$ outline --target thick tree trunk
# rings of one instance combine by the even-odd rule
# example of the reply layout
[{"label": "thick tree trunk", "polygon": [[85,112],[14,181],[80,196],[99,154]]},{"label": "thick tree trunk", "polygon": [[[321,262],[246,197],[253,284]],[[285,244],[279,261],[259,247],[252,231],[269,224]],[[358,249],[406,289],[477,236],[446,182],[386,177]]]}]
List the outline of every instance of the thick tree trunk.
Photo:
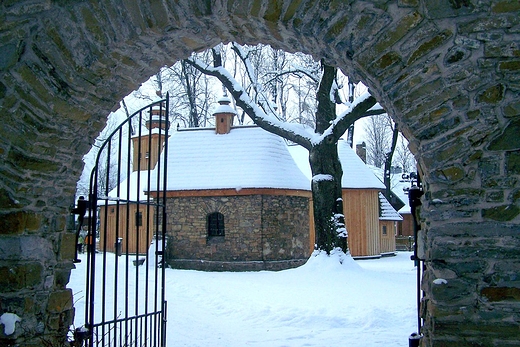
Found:
[{"label": "thick tree trunk", "polygon": [[[257,125],[265,130],[299,144],[309,150],[309,160],[313,176],[312,187],[315,233],[316,237],[315,241],[316,249],[329,253],[334,249],[339,247],[347,253],[347,234],[343,212],[341,181],[343,173],[337,150],[337,142],[351,124],[364,116],[382,113],[382,110],[369,111],[376,104],[376,100],[371,96],[365,98],[355,105],[349,113],[338,119],[335,104],[330,95],[337,96],[337,91],[332,91],[337,71],[334,67],[323,64],[323,73],[317,95],[318,107],[316,115],[316,125],[315,132],[321,139],[316,142],[314,138],[308,137],[283,126],[272,120],[260,111],[252,101],[245,90],[239,86],[230,74],[226,74],[220,67],[220,59],[215,59],[214,68],[200,64],[193,60],[187,60],[187,62],[203,72],[218,78],[236,100],[237,106],[241,107]],[[237,49],[239,55],[242,51]],[[214,52],[218,56],[218,52]]]},{"label": "thick tree trunk", "polygon": [[[337,149],[337,142],[340,135],[332,133],[324,138],[321,142],[314,144],[309,152],[309,160],[313,177],[312,182],[312,187],[316,242],[316,249],[325,251],[329,254],[335,247],[341,247],[343,251],[347,252],[346,233],[344,222],[341,181],[343,173]],[[323,64],[324,71],[317,94],[318,104],[316,118],[316,132],[322,134],[330,127],[330,123],[336,118],[335,104],[331,99],[331,89],[336,76],[337,70],[333,67]]]},{"label": "thick tree trunk", "polygon": [[339,247],[345,252],[347,251],[347,242],[343,210],[341,179],[343,173],[337,150],[337,142],[333,136],[312,147],[309,153],[309,159],[313,177],[312,182],[313,209],[314,213],[315,233],[316,236],[315,243],[315,249],[325,251],[329,254],[333,249]]}]

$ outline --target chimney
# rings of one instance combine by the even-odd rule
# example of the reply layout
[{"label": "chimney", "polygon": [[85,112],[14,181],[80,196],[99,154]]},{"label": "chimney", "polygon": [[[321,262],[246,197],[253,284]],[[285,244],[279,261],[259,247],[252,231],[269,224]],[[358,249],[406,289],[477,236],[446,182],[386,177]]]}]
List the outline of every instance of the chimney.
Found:
[{"label": "chimney", "polygon": [[362,144],[357,144],[356,147],[356,154],[360,157],[362,161],[366,164],[366,143],[364,142],[360,143]]},{"label": "chimney", "polygon": [[218,105],[214,112],[216,133],[219,134],[225,134],[229,133],[233,124],[233,118],[236,113],[234,109],[230,105],[231,101],[229,97],[223,96],[218,100],[219,106]]}]

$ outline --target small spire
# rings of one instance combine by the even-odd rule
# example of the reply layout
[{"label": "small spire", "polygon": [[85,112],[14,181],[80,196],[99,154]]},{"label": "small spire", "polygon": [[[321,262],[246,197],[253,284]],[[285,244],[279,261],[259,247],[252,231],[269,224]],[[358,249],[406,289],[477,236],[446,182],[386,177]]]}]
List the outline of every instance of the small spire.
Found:
[{"label": "small spire", "polygon": [[230,106],[231,100],[228,96],[224,94],[224,95],[216,101],[220,104],[216,108],[214,112],[216,133],[219,134],[225,134],[229,133],[233,124],[233,118],[236,113],[236,111]]}]

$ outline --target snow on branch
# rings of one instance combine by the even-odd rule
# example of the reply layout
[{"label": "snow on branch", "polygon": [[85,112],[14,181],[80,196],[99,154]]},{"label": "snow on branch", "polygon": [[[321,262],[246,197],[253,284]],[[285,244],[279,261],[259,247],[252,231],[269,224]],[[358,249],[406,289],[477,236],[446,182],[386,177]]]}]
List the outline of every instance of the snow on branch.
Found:
[{"label": "snow on branch", "polygon": [[[375,106],[376,104],[379,105],[373,96],[367,91],[357,98],[351,103],[347,103],[347,108],[341,113],[331,122],[329,127],[319,136],[313,139],[313,143],[319,143],[327,137],[331,135],[336,134],[338,138],[345,132],[349,125],[362,118],[367,116]],[[383,114],[384,110],[379,106]]]},{"label": "snow on branch", "polygon": [[328,174],[317,174],[312,177],[312,181],[314,182],[327,181],[334,181],[334,177],[332,175]]},{"label": "snow on branch", "polygon": [[237,103],[250,117],[255,123],[266,130],[295,142],[309,149],[311,141],[314,135],[308,128],[302,125],[298,124],[287,123],[280,120],[272,114],[268,114],[255,103],[236,79],[232,76],[228,70],[221,66],[214,67],[194,57],[190,57],[186,61],[190,64],[204,73],[218,78],[234,97]]}]

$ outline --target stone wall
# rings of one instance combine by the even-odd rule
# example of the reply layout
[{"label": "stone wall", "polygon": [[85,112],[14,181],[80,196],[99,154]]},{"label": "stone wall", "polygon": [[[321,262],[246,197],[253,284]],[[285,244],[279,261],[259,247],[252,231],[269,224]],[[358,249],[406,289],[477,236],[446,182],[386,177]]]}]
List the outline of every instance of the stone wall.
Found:
[{"label": "stone wall", "polygon": [[[55,339],[56,345],[64,339],[64,327],[70,323],[70,292],[65,288],[71,264],[73,242],[65,222],[83,164],[81,160],[104,125],[109,111],[119,106],[117,102],[158,70],[197,51],[231,40],[252,44],[263,42],[288,51],[303,51],[336,65],[355,80],[362,80],[403,130],[419,163],[427,194],[423,197],[422,220],[426,269],[422,284],[425,291],[423,310],[425,320],[423,346],[511,346],[517,343],[520,309],[518,273],[520,241],[520,136],[520,3],[516,0],[391,0],[346,1],[291,0],[133,1],[7,1],[0,4],[0,174],[0,266],[3,284],[0,288],[0,313],[11,312],[20,317],[15,334],[8,336],[0,329],[0,344],[40,345],[44,339]],[[435,286],[432,279],[444,277],[448,285]]]},{"label": "stone wall", "polygon": [[[166,257],[169,265],[176,268],[218,271],[243,271],[290,268],[305,262],[310,254],[309,249],[309,198],[299,197],[259,195],[245,195],[247,196],[169,198],[167,206],[167,250]],[[208,237],[207,226],[207,215],[214,212],[223,213],[225,226],[225,236]]]}]

